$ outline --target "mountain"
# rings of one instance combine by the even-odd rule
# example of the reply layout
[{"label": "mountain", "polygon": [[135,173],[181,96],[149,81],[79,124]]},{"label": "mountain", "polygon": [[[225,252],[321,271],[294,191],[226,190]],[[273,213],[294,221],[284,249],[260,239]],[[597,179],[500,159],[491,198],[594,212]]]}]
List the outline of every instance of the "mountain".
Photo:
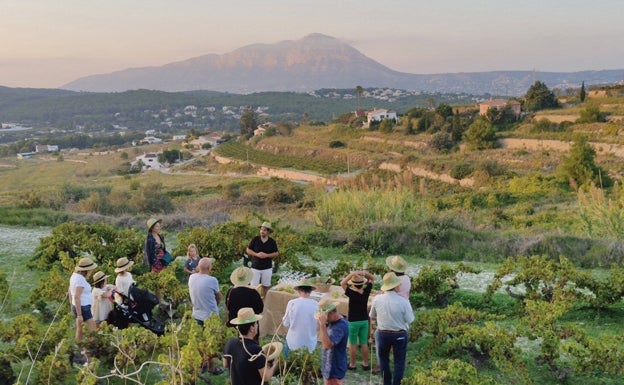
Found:
[{"label": "mountain", "polygon": [[395,71],[367,57],[351,46],[335,38],[320,34],[311,34],[299,40],[281,42],[274,44],[255,44],[246,46],[222,55],[210,54],[158,67],[137,68],[84,77],[64,85],[63,89],[78,91],[107,92],[119,92],[136,89],[148,89],[174,92],[179,91],[207,90],[245,94],[266,91],[283,91],[306,92],[324,88],[385,87],[428,92],[506,95],[523,95],[534,81],[539,80],[554,88],[580,87],[582,80],[586,85],[614,83],[623,80],[624,70],[585,71],[569,73],[518,71],[501,71],[466,73],[452,73],[425,75],[412,74]]}]

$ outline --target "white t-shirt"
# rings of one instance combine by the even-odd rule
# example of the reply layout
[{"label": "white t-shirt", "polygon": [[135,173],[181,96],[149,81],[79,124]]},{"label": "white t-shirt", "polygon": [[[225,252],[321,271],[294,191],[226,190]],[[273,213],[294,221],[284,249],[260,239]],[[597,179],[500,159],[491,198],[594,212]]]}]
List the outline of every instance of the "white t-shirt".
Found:
[{"label": "white t-shirt", "polygon": [[[116,276],[115,283],[116,290],[126,296],[128,296],[129,289],[135,282],[130,272],[126,271],[123,275],[119,274]],[[120,304],[123,302],[121,296],[115,294],[115,301]]]},{"label": "white t-shirt", "polygon": [[314,315],[318,308],[318,303],[314,299],[299,297],[288,302],[283,319],[283,325],[289,329],[286,336],[287,343],[290,350],[294,350],[306,347],[310,353],[314,351],[317,343],[317,329],[318,325]]},{"label": "white t-shirt", "polygon": [[69,290],[71,297],[71,303],[75,306],[74,298],[76,293],[76,287],[83,287],[80,298],[81,306],[92,305],[92,300],[93,300],[91,287],[84,275],[74,272],[70,278],[69,286]]},{"label": "white t-shirt", "polygon": [[107,285],[103,288],[94,287],[92,291],[93,300],[92,309],[92,314],[94,319],[96,323],[106,320],[112,308],[112,304],[109,297],[105,297],[104,294],[112,290],[112,285]]}]

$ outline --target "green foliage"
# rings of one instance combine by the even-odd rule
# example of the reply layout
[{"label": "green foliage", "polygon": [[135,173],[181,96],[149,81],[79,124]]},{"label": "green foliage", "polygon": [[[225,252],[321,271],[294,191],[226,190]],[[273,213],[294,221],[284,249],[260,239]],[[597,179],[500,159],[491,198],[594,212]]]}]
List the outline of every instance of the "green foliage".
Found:
[{"label": "green foliage", "polygon": [[558,108],[559,104],[553,92],[543,83],[537,80],[528,90],[524,97],[523,104],[523,109],[526,111],[537,111],[550,108]]},{"label": "green foliage", "polygon": [[567,181],[574,187],[587,186],[593,183],[599,186],[610,186],[613,182],[606,172],[595,163],[596,151],[588,141],[586,137],[581,135],[575,135],[572,145],[570,149],[569,156],[562,156],[562,160],[557,169],[557,174],[562,181]]},{"label": "green foliage", "polygon": [[174,207],[172,201],[164,192],[162,183],[151,183],[142,188],[131,198],[131,204],[141,212],[150,214],[169,213],[173,211]]},{"label": "green foliage", "polygon": [[432,363],[431,368],[416,367],[412,375],[408,378],[404,378],[401,383],[404,385],[492,385],[499,384],[493,379],[486,376],[480,375],[475,367],[467,363],[457,359],[445,359],[447,360],[435,361]]},{"label": "green foliage", "polygon": [[579,119],[577,119],[576,123],[591,123],[602,122],[606,121],[606,120],[603,114],[600,110],[598,106],[590,105],[580,111],[580,115]]},{"label": "green foliage", "polygon": [[493,148],[495,144],[496,136],[496,128],[484,118],[480,118],[470,125],[464,133],[464,139],[469,150],[481,150]]},{"label": "green foliage", "polygon": [[426,265],[421,268],[416,278],[412,279],[412,290],[418,293],[422,293],[426,301],[437,306],[446,307],[449,303],[449,299],[453,294],[455,290],[459,288],[458,279],[458,274],[463,272],[466,273],[472,273],[479,274],[478,270],[462,263],[452,266],[448,264],[443,264],[438,267],[431,265]]},{"label": "green foliage", "polygon": [[606,191],[592,184],[586,192],[584,189],[579,189],[578,194],[579,214],[580,220],[587,235],[593,238],[603,238],[620,240],[624,240],[624,192],[619,184],[616,184],[612,190],[612,197],[608,197]]},{"label": "green foliage", "polygon": [[474,172],[474,165],[470,163],[466,162],[462,162],[454,165],[453,166],[449,172],[449,175],[454,178],[459,180],[463,179],[467,177]]},{"label": "green foliage", "polygon": [[584,81],[583,80],[579,93],[579,100],[582,102],[584,102],[586,98],[586,93]]},{"label": "green foliage", "polygon": [[322,379],[321,372],[321,362],[319,349],[318,348],[311,353],[306,349],[299,349],[290,351],[289,356],[280,372],[283,380],[280,384],[289,385],[313,385],[318,383]]},{"label": "green foliage", "polygon": [[255,112],[249,105],[242,114],[240,120],[240,131],[242,135],[249,137],[253,136],[253,132],[257,127],[258,123],[257,122],[257,116]]}]

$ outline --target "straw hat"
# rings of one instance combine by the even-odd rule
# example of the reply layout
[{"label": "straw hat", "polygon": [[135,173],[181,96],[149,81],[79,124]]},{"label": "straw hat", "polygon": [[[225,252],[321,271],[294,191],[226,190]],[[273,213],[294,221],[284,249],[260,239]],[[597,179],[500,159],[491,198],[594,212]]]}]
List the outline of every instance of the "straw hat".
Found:
[{"label": "straw hat", "polygon": [[229,321],[231,324],[238,325],[246,324],[255,322],[261,319],[263,315],[255,314],[252,308],[248,307],[240,308],[237,313],[237,317]]},{"label": "straw hat", "polygon": [[240,266],[233,271],[230,276],[230,279],[233,285],[236,287],[249,285],[253,276],[253,271],[249,268],[244,266]]},{"label": "straw hat", "polygon": [[386,265],[393,271],[403,273],[405,272],[407,265],[406,261],[402,258],[402,257],[394,255],[396,256],[390,256],[386,258]]},{"label": "straw hat", "polygon": [[299,283],[295,286],[294,287],[295,290],[306,287],[311,288],[311,290],[315,290],[316,287],[312,284],[311,280],[307,278],[302,278]]},{"label": "straw hat", "polygon": [[85,257],[80,259],[76,267],[75,268],[75,272],[84,271],[89,271],[94,269],[98,266],[92,260],[92,259],[88,257]]},{"label": "straw hat", "polygon": [[104,272],[100,271],[99,271],[95,273],[92,278],[94,286],[100,282],[109,277],[109,275],[105,275]]},{"label": "straw hat", "polygon": [[262,351],[266,357],[266,361],[272,361],[275,359],[279,356],[283,349],[283,344],[280,342],[272,342],[262,346]]},{"label": "straw hat", "polygon": [[368,279],[362,275],[357,274],[359,275],[354,275],[348,282],[349,285],[365,285],[368,281]]},{"label": "straw hat", "polygon": [[382,292],[383,291],[388,291],[400,285],[401,283],[401,279],[393,272],[388,272],[390,273],[386,273],[383,277],[383,283],[381,287]]},{"label": "straw hat", "polygon": [[162,223],[162,219],[160,218],[151,218],[146,221],[147,226],[148,230],[151,230],[153,226],[157,223]]},{"label": "straw hat", "polygon": [[134,262],[129,260],[125,257],[121,257],[123,258],[119,258],[116,262],[116,268],[114,271],[117,273],[127,270],[132,266],[133,266]]},{"label": "straw hat", "polygon": [[332,311],[337,308],[337,307],[339,303],[331,300],[331,299],[323,297],[319,302],[318,305],[318,312],[322,313],[323,312],[327,313]]},{"label": "straw hat", "polygon": [[261,224],[263,225],[258,226],[258,228],[262,228],[263,227],[267,229],[270,234],[271,232],[272,234],[273,230],[271,223],[266,221]]}]

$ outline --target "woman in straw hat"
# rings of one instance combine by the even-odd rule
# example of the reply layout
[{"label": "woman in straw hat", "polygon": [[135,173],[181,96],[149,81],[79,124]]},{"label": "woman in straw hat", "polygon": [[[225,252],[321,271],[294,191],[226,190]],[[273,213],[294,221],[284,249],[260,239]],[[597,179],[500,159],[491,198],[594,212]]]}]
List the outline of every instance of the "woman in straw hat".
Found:
[{"label": "woman in straw hat", "polygon": [[225,305],[228,312],[227,322],[227,326],[234,326],[230,324],[230,319],[234,319],[241,308],[248,307],[252,308],[254,312],[258,314],[262,313],[264,306],[262,299],[258,291],[249,285],[251,281],[253,274],[250,268],[242,266],[240,266],[233,271],[230,276],[230,280],[234,286],[227,291]]},{"label": "woman in straw hat", "polygon": [[93,287],[92,291],[93,301],[92,310],[93,318],[98,326],[102,321],[106,321],[112,308],[111,296],[115,287],[107,283],[107,279],[109,276],[98,270],[93,276]]},{"label": "woman in straw hat", "polygon": [[148,230],[144,248],[144,258],[149,265],[151,271],[157,273],[165,269],[166,265],[162,260],[166,252],[167,252],[164,237],[160,232],[161,232],[162,219],[158,218],[149,218],[146,223]]},{"label": "woman in straw hat", "polygon": [[[129,271],[134,264],[134,262],[125,257],[117,259],[116,264],[115,273],[117,273],[115,280],[115,286],[117,291],[123,295],[128,296],[129,290],[130,288],[135,282],[132,275]],[[124,302],[120,295],[116,294],[115,297],[116,302],[120,304]]]},{"label": "woman in straw hat", "polygon": [[[376,350],[384,385],[399,385],[404,375],[408,340],[408,332],[410,325],[414,320],[414,314],[409,301],[395,292],[401,283],[401,279],[392,271],[384,275],[381,289],[384,293],[373,298],[369,316],[377,321],[377,328],[375,332]],[[390,371],[390,357],[391,351],[394,357],[394,370]]]},{"label": "woman in straw hat", "polygon": [[90,330],[95,330],[97,326],[93,318],[91,308],[93,300],[92,291],[91,287],[87,280],[91,273],[97,266],[91,258],[85,257],[80,259],[73,272],[70,278],[69,285],[69,294],[71,302],[71,308],[73,313],[76,318],[76,332],[75,336],[76,340],[81,340],[83,336],[83,323],[86,323]]},{"label": "woman in straw hat", "polygon": [[409,300],[409,293],[411,289],[411,281],[409,277],[405,274],[407,267],[407,263],[401,256],[394,255],[386,258],[386,264],[389,269],[402,281],[396,291],[400,295],[405,298]]},{"label": "woman in straw hat", "polygon": [[279,360],[268,360],[259,344],[254,340],[258,332],[258,321],[263,317],[255,313],[252,308],[247,307],[239,310],[236,317],[230,320],[231,324],[235,325],[239,332],[239,336],[230,338],[226,343],[224,350],[223,363],[224,367],[229,368],[231,385],[261,385],[264,383],[269,383],[276,370]]},{"label": "woman in straw hat", "polygon": [[295,288],[299,297],[288,301],[282,321],[283,325],[288,328],[286,339],[287,343],[284,349],[285,357],[288,358],[289,351],[292,350],[307,348],[310,353],[316,348],[317,340],[317,326],[313,318],[318,308],[318,302],[310,297],[311,293],[315,288],[309,278],[303,278]]},{"label": "woman in straw hat", "polygon": [[362,352],[362,358],[363,360],[362,369],[366,371],[370,370],[370,365],[368,341],[370,325],[368,313],[368,302],[374,282],[374,276],[366,271],[355,271],[350,273],[342,280],[340,284],[349,300],[348,306],[349,342],[349,370],[355,370],[357,367],[356,363],[358,346]]}]

